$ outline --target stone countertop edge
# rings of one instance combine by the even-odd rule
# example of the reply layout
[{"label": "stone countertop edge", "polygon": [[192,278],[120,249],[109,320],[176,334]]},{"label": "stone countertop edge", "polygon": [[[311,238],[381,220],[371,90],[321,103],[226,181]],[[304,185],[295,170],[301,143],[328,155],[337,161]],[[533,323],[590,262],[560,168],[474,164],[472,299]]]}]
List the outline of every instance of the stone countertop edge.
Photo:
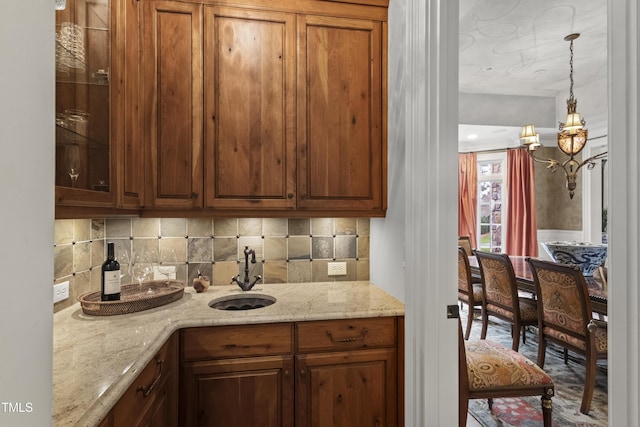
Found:
[{"label": "stone countertop edge", "polygon": [[210,308],[207,304],[213,299],[243,292],[236,286],[211,286],[207,292],[196,293],[192,287],[186,287],[183,298],[167,305],[135,313],[113,316],[92,316],[84,314],[79,303],[54,314],[53,343],[53,401],[54,406],[53,423],[56,427],[76,426],[81,427],[95,426],[102,420],[164,343],[177,330],[190,327],[272,323],[353,318],[404,316],[404,304],[377,286],[367,281],[331,282],[276,284],[260,284],[244,294],[268,294],[278,299],[275,304],[255,310],[237,311],[223,311]]}]

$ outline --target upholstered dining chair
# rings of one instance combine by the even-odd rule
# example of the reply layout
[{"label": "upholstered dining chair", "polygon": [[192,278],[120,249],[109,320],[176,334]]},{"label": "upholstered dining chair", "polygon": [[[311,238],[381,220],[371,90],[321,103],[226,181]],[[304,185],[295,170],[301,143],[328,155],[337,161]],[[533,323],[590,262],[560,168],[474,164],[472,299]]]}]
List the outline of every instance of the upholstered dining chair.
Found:
[{"label": "upholstered dining chair", "polygon": [[588,415],[594,391],[597,359],[607,359],[608,344],[607,337],[607,323],[593,318],[591,303],[586,282],[579,268],[563,264],[535,259],[526,258],[533,274],[534,283],[538,297],[539,309],[539,342],[537,364],[544,367],[547,342],[552,342],[564,348],[582,355],[586,358],[585,386],[580,411]]},{"label": "upholstered dining chair", "polygon": [[486,338],[490,315],[508,322],[512,323],[513,350],[518,351],[519,347],[520,331],[522,330],[523,343],[526,342],[525,327],[538,325],[538,312],[537,303],[535,299],[519,295],[513,266],[507,254],[498,254],[479,251],[475,251],[481,273],[483,289],[482,329],[481,334],[482,339]]},{"label": "upholstered dining chair", "polygon": [[464,337],[465,341],[469,338],[474,318],[474,309],[477,307],[482,307],[483,296],[482,283],[473,283],[468,256],[464,248],[460,246],[458,248],[458,299],[462,308],[463,303],[467,305],[468,309],[468,315],[466,328]]},{"label": "upholstered dining chair", "polygon": [[473,250],[471,242],[470,236],[467,235],[463,236],[459,236],[458,239],[458,246],[463,247],[468,257],[473,255]]},{"label": "upholstered dining chair", "polygon": [[487,340],[475,340],[467,341],[463,339],[461,322],[459,323],[459,427],[466,427],[469,399],[488,399],[490,411],[492,407],[493,398],[532,396],[541,396],[541,401],[544,427],[552,427],[552,398],[554,394],[554,384],[552,379],[538,366],[523,355],[498,343]]}]

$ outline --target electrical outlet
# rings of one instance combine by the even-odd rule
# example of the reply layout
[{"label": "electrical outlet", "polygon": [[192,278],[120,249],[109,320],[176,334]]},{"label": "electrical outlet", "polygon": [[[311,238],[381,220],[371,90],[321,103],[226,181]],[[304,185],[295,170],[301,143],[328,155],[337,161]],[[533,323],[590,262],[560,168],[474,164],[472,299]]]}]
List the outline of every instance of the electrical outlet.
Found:
[{"label": "electrical outlet", "polygon": [[346,262],[329,262],[328,265],[328,276],[346,275],[347,273],[347,269]]},{"label": "electrical outlet", "polygon": [[53,302],[56,303],[64,300],[69,298],[69,281],[67,281],[54,285],[53,290],[54,288],[54,295]]}]

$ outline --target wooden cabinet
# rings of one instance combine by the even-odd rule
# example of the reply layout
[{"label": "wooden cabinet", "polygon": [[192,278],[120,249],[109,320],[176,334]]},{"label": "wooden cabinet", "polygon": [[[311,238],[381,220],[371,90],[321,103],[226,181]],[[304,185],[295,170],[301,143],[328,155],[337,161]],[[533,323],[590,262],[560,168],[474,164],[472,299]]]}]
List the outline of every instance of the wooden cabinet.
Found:
[{"label": "wooden cabinet", "polygon": [[298,19],[298,62],[297,101],[298,149],[298,207],[304,209],[384,211],[386,201],[386,137],[383,131],[383,102],[386,98],[382,81],[386,52],[383,48],[382,25],[380,21],[307,15],[300,15]]},{"label": "wooden cabinet", "polygon": [[109,0],[68,0],[64,9],[56,10],[56,87],[55,166],[56,204],[62,206],[94,206],[113,207],[115,203],[115,192],[113,186],[113,131],[116,127],[117,117],[111,114],[114,98],[112,82],[119,77],[120,69],[112,60],[117,54],[112,52],[118,18],[116,3]]},{"label": "wooden cabinet", "polygon": [[192,328],[181,331],[182,346],[181,379],[181,426],[261,426],[286,427],[293,426],[293,324],[277,324],[271,325],[231,326],[204,328]]},{"label": "wooden cabinet", "polygon": [[204,28],[204,85],[205,133],[205,206],[213,208],[266,209],[294,209],[296,204],[295,173],[295,18],[294,14],[225,7],[205,7]]},{"label": "wooden cabinet", "polygon": [[378,2],[366,5],[307,1],[294,4],[275,0],[266,11],[262,2],[249,0],[228,7],[226,0],[202,2],[143,1],[141,65],[143,126],[148,156],[145,208],[196,211],[227,215],[254,212],[270,215],[287,215],[296,210],[308,213],[383,216],[386,208],[386,7]]},{"label": "wooden cabinet", "polygon": [[198,426],[227,426],[231,425],[272,426],[397,426],[402,403],[399,397],[403,381],[398,375],[398,319],[393,317],[370,319],[352,319],[274,324],[190,328],[181,330],[181,425]]},{"label": "wooden cabinet", "polygon": [[203,165],[202,144],[202,5],[175,1],[146,1],[142,3],[141,55],[142,79],[142,125],[145,132],[144,140],[147,150],[147,181],[149,185],[145,190],[146,199],[145,207],[190,209],[202,207]]},{"label": "wooden cabinet", "polygon": [[305,322],[297,324],[297,335],[298,353],[296,357],[296,427],[311,426],[320,427],[330,425],[338,427],[363,426],[398,426],[398,394],[396,318],[389,317],[374,319],[353,319],[334,321]]},{"label": "wooden cabinet", "polygon": [[178,340],[177,334],[173,334],[144,369],[140,373],[136,379],[115,405],[106,421],[108,426],[110,417],[114,426],[125,426],[136,427],[140,426],[157,427],[178,427]]}]

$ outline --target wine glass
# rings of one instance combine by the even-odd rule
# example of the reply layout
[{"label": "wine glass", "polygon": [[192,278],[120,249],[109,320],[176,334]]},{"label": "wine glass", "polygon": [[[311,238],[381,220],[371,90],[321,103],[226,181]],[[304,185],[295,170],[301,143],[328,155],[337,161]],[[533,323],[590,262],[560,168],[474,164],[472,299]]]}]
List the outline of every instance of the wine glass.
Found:
[{"label": "wine glass", "polygon": [[127,250],[122,250],[117,254],[116,258],[120,265],[121,271],[121,275],[120,273],[121,281],[127,274],[131,277],[131,257]]},{"label": "wine glass", "polygon": [[80,157],[79,148],[77,145],[67,145],[65,149],[67,171],[70,177],[71,181],[71,186],[75,189],[79,175]]},{"label": "wine glass", "polygon": [[138,282],[139,288],[139,292],[142,288],[142,283],[151,275],[153,271],[153,267],[151,259],[148,253],[143,252],[141,253],[132,253],[130,266],[130,270],[132,278]]}]

